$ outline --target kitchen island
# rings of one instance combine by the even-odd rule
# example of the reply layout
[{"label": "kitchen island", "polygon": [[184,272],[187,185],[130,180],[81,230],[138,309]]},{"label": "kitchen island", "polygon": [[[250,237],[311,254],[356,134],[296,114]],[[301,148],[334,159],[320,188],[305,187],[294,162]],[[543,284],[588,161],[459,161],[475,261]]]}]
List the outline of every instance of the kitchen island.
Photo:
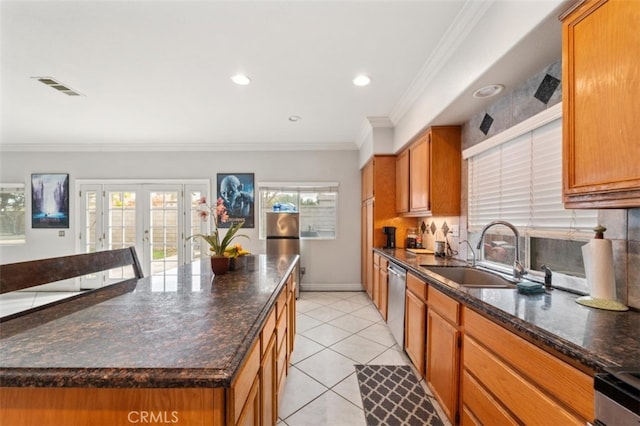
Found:
[{"label": "kitchen island", "polygon": [[162,423],[198,425],[253,423],[264,415],[266,424],[275,423],[277,392],[282,387],[295,330],[295,284],[293,272],[299,256],[259,256],[250,256],[244,269],[213,277],[208,260],[198,261],[161,275],[145,277],[132,284],[117,284],[77,299],[0,323],[0,424],[35,424],[42,425]]}]

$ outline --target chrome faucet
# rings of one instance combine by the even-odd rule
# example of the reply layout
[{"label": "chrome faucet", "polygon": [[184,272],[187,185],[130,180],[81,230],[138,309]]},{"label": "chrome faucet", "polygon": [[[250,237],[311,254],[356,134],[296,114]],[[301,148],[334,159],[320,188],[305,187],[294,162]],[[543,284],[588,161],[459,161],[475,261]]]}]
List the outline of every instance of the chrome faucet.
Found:
[{"label": "chrome faucet", "polygon": [[459,242],[459,244],[466,243],[468,246],[472,254],[472,267],[475,267],[476,263],[476,254],[473,248],[468,240],[463,240]]},{"label": "chrome faucet", "polygon": [[482,246],[484,236],[487,230],[491,227],[497,225],[502,225],[507,227],[511,229],[515,236],[515,258],[513,266],[513,277],[515,281],[519,281],[523,276],[527,274],[526,270],[523,266],[520,260],[519,241],[519,233],[516,227],[510,223],[505,221],[500,220],[496,220],[491,222],[484,227],[481,233],[479,241],[476,247],[479,251]]}]

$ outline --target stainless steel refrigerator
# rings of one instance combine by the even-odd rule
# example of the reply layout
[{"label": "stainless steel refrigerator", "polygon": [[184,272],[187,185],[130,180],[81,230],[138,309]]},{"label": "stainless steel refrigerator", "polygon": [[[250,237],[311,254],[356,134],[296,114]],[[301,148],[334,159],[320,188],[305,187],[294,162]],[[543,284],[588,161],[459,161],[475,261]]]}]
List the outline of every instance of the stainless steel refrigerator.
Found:
[{"label": "stainless steel refrigerator", "polygon": [[[286,255],[296,254],[300,255],[300,237],[299,212],[267,212],[266,230],[267,250],[267,254]],[[300,285],[300,261],[293,273],[296,286],[296,297],[299,297]]]}]

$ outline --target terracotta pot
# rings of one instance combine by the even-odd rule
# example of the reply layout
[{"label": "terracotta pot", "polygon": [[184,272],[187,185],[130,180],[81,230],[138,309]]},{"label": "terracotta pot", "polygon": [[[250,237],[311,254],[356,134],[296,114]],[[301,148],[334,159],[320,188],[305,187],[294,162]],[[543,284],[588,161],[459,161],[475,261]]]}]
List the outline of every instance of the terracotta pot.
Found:
[{"label": "terracotta pot", "polygon": [[221,275],[225,274],[228,270],[229,266],[229,258],[222,256],[211,256],[211,265],[214,275]]}]

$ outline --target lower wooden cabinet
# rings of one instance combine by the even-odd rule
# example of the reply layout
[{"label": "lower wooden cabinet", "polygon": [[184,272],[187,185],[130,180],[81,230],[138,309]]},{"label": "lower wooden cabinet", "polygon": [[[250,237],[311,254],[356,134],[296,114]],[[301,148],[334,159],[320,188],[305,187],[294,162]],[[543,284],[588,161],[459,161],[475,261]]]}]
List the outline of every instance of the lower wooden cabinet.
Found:
[{"label": "lower wooden cabinet", "polygon": [[275,328],[275,311],[272,312],[273,319],[270,331],[267,336],[264,336],[263,349],[260,374],[261,417],[260,418],[260,424],[265,425],[274,425],[277,420],[277,373],[276,358],[277,354],[276,349],[276,337],[274,332]]},{"label": "lower wooden cabinet", "polygon": [[374,304],[378,309],[385,321],[387,320],[388,304],[388,274],[387,270],[389,261],[385,258],[376,253],[373,253],[373,274],[371,298]]},{"label": "lower wooden cabinet", "polygon": [[538,424],[543,420],[545,424],[582,425],[594,422],[594,395],[592,375],[581,371],[465,306],[463,316],[465,335],[463,345],[463,373],[462,390],[463,424]]},{"label": "lower wooden cabinet", "polygon": [[409,272],[407,275],[407,286],[405,304],[405,351],[421,376],[424,377],[426,367],[425,362],[427,309],[426,298],[426,283]]},{"label": "lower wooden cabinet", "polygon": [[461,333],[459,328],[460,320],[460,304],[443,293],[429,286],[428,290],[427,337],[427,382],[441,406],[445,414],[452,423],[457,424],[459,420],[458,409]]}]

